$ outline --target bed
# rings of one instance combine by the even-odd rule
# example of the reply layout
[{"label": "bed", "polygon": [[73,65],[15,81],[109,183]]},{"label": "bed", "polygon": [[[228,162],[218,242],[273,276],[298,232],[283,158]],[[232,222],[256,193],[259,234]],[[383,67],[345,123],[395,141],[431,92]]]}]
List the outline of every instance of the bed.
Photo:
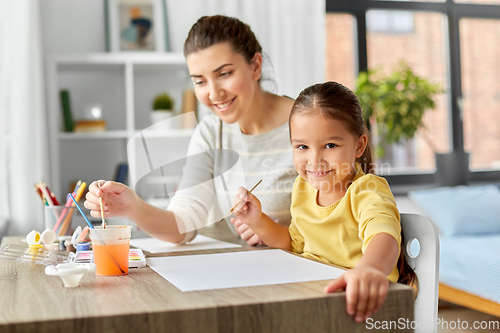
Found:
[{"label": "bed", "polygon": [[500,189],[495,185],[469,187],[465,186],[414,191],[409,192],[408,196],[396,196],[396,202],[401,213],[416,213],[428,217],[439,229],[440,240],[439,299],[500,317]]}]

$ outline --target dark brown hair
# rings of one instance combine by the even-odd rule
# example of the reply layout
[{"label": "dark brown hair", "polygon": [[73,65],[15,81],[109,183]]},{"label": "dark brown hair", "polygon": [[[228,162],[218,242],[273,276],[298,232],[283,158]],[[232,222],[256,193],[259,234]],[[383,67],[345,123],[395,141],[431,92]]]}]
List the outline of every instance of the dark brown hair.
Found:
[{"label": "dark brown hair", "polygon": [[362,116],[362,109],[358,99],[351,90],[341,84],[336,82],[330,81],[313,85],[303,90],[296,99],[290,114],[290,121],[292,116],[298,113],[309,112],[317,112],[329,118],[341,121],[345,124],[349,132],[356,136],[367,135],[368,141],[366,148],[361,157],[356,159],[365,173],[374,173],[371,150],[370,136]]},{"label": "dark brown hair", "polygon": [[405,254],[404,243],[405,242],[401,241],[401,250],[397,265],[399,273],[399,277],[397,282],[408,285],[417,287],[417,279],[416,275],[414,271],[405,259]]},{"label": "dark brown hair", "polygon": [[[330,81],[313,85],[303,90],[296,99],[291,111],[289,122],[294,114],[309,112],[317,112],[331,119],[342,121],[346,126],[350,133],[356,136],[360,136],[365,133],[368,138],[367,146],[362,156],[356,159],[365,173],[374,173],[374,165],[372,161],[370,138],[370,134],[362,117],[362,108],[358,99],[354,93],[349,89],[341,84],[336,82]],[[399,273],[398,282],[410,285],[416,284],[416,276],[413,270],[405,260],[403,244],[401,244],[401,249],[397,265]]]},{"label": "dark brown hair", "polygon": [[241,54],[249,65],[257,52],[262,53],[262,48],[249,26],[236,18],[219,15],[214,16],[203,16],[192,26],[184,45],[184,55],[187,56],[192,53],[203,50],[213,45],[224,42],[228,42],[232,47],[234,52]]}]

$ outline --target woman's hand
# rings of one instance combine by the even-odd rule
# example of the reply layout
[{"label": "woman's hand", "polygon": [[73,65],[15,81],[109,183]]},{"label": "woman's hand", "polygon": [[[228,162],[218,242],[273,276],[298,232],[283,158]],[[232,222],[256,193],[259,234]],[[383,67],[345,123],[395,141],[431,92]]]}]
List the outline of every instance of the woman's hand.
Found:
[{"label": "woman's hand", "polygon": [[345,273],[339,278],[332,281],[325,287],[324,292],[329,293],[334,292],[338,289],[345,289],[346,293],[346,298],[347,304],[346,306],[348,315],[354,315],[355,321],[360,322],[365,321],[382,306],[388,292],[389,282],[388,278],[380,271],[375,268],[368,266],[355,267]]},{"label": "woman's hand", "polygon": [[98,180],[90,184],[89,191],[86,195],[86,200],[84,203],[84,207],[91,210],[90,215],[94,217],[101,217],[100,202],[99,198],[102,197],[103,201],[103,208],[105,217],[123,217],[132,220],[139,203],[139,198],[136,193],[124,184],[112,181]]},{"label": "woman's hand", "polygon": [[235,218],[231,218],[231,222],[234,226],[236,231],[244,241],[246,241],[249,245],[253,246],[258,245],[262,245],[263,243],[258,235],[250,229],[251,228],[240,220]]}]

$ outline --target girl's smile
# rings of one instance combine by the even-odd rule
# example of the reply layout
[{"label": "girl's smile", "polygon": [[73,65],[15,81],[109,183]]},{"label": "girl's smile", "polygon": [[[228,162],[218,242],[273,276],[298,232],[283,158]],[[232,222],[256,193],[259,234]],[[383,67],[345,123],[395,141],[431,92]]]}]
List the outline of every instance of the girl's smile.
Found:
[{"label": "girl's smile", "polygon": [[332,172],[332,170],[326,171],[312,171],[306,170],[307,173],[314,177],[324,177],[328,175]]}]

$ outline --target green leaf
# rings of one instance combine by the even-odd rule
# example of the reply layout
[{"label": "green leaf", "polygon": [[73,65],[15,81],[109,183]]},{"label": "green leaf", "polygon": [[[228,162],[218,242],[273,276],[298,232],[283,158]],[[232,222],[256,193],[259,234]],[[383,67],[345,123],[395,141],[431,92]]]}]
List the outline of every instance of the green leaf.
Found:
[{"label": "green leaf", "polygon": [[[370,69],[364,72],[359,73],[356,83],[357,87],[355,93],[359,98],[363,111],[363,117],[367,123],[372,117],[376,122],[379,129],[380,141],[388,144],[397,143],[413,138],[418,128],[423,127],[422,119],[426,111],[434,108],[437,95],[445,93],[440,84],[430,82],[427,78],[416,75],[412,70],[409,65],[402,61],[393,68],[392,72],[387,75],[382,72],[381,68]],[[378,156],[383,156],[385,150],[380,146],[374,148]]]}]

